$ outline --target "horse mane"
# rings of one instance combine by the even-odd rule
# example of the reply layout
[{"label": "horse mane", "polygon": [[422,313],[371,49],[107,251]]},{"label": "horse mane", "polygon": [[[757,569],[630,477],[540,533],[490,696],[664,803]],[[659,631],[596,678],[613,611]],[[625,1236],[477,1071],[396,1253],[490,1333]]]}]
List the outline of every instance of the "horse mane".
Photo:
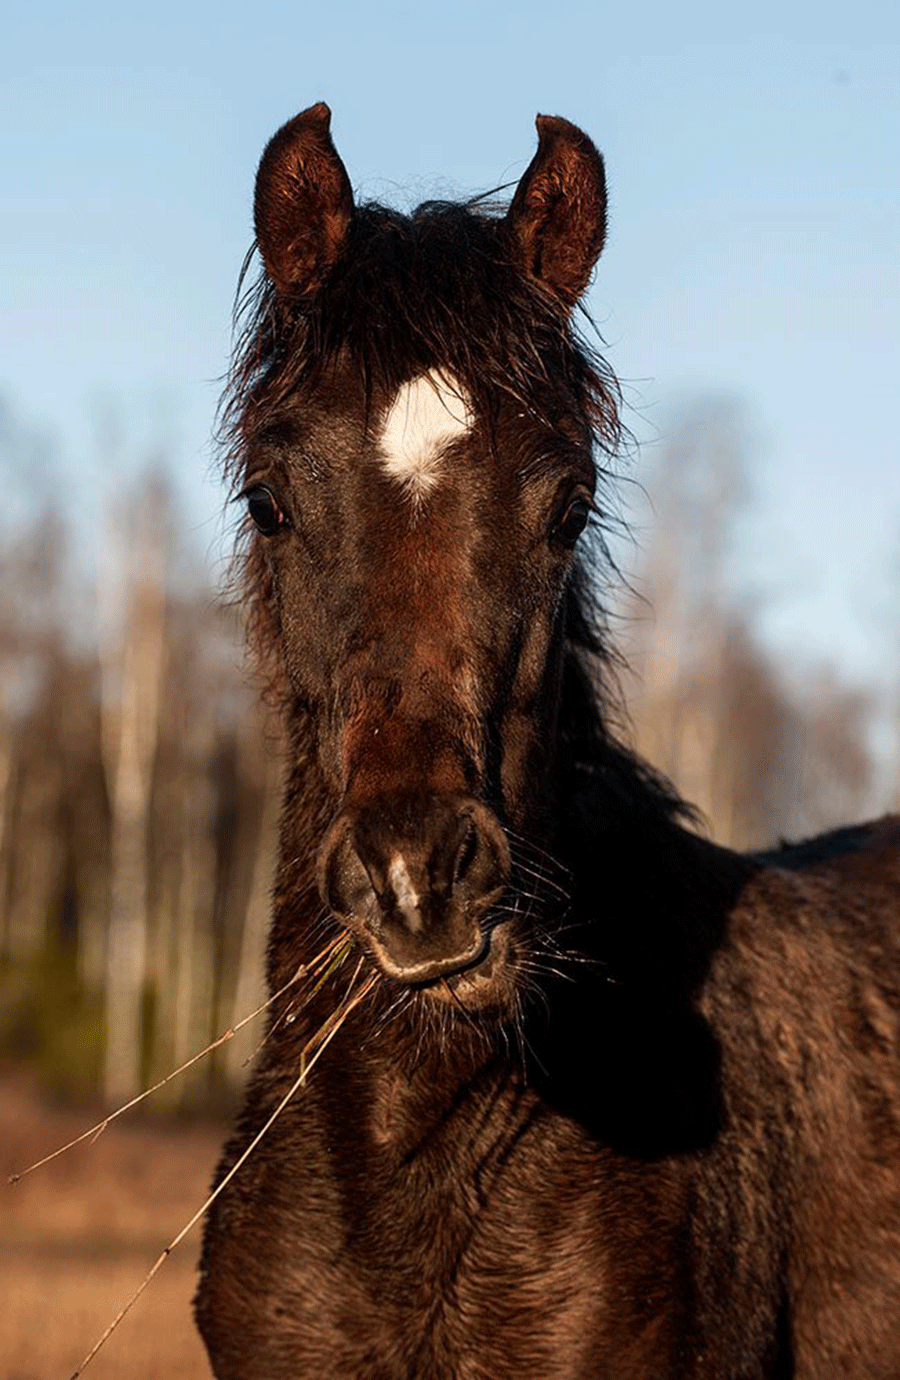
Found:
[{"label": "horse mane", "polygon": [[[375,385],[392,392],[415,374],[437,367],[452,372],[491,426],[501,396],[551,426],[574,405],[590,427],[600,495],[591,553],[607,569],[615,569],[605,540],[613,504],[602,501],[614,478],[612,466],[625,440],[619,384],[610,366],[550,291],[515,265],[502,215],[506,208],[487,194],[460,202],[427,200],[409,214],[369,201],[356,209],[345,250],[318,293],[284,300],[263,271],[247,286],[257,247],[251,246],[241,271],[234,309],[235,348],[219,414],[219,437],[224,449],[226,474],[237,491],[243,483],[249,449],[261,436],[275,438],[290,400],[316,384],[340,356],[356,364],[369,398]],[[608,726],[617,716],[615,661],[584,555],[567,593],[565,662],[559,727],[569,759],[601,764],[619,795],[638,795],[668,816],[691,814],[670,785],[615,739]],[[280,700],[277,629],[273,626],[269,569],[260,544],[245,523],[238,535],[238,583],[248,611],[250,641],[272,695]],[[588,312],[578,309],[592,338],[604,343]]]},{"label": "horse mane", "polygon": [[671,781],[626,744],[629,720],[618,677],[625,661],[610,645],[605,611],[598,596],[595,571],[597,556],[602,556],[604,568],[615,573],[615,565],[601,528],[591,530],[585,550],[576,565],[566,595],[566,636],[559,710],[559,735],[564,766],[562,791],[570,800],[579,802],[574,812],[591,834],[610,814],[663,823],[679,820],[695,826],[703,822],[699,810],[681,797]]}]

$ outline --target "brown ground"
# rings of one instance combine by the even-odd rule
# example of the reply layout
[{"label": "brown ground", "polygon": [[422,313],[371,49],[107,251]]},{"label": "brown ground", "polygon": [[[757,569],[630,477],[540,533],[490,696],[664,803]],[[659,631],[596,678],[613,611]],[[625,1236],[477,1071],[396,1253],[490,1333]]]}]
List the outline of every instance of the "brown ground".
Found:
[{"label": "brown ground", "polygon": [[[5,1178],[84,1130],[97,1117],[49,1108],[20,1085],[0,1085],[0,1380],[67,1380],[145,1274],[164,1245],[173,1238],[204,1200],[223,1135],[221,1128],[148,1125],[125,1117],[108,1129],[95,1145],[81,1145],[11,1188]],[[199,1224],[172,1256],[85,1372],[89,1380],[209,1380],[210,1372],[190,1313],[200,1232]]]}]

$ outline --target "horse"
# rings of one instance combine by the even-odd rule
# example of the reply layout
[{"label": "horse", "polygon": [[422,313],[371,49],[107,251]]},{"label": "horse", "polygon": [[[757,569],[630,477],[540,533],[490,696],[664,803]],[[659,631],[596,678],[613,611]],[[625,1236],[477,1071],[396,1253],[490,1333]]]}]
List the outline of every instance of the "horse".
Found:
[{"label": "horse", "polygon": [[615,724],[611,645],[596,581],[622,429],[617,384],[577,314],[607,234],[605,165],[590,138],[561,117],[537,116],[538,149],[505,208],[492,199],[425,203],[409,214],[355,199],[322,102],[293,118],[266,145],[255,182],[254,215],[262,278],[243,295],[243,319],[224,407],[231,477],[246,507],[243,575],[251,635],[285,719],[286,780],[266,973],[277,1002],[218,1174],[219,1192],[206,1224],[195,1312],[216,1380],[508,1380],[891,1377],[900,1376],[900,819],[890,817],[766,854],[738,855],[702,835],[676,790],[626,746]]}]

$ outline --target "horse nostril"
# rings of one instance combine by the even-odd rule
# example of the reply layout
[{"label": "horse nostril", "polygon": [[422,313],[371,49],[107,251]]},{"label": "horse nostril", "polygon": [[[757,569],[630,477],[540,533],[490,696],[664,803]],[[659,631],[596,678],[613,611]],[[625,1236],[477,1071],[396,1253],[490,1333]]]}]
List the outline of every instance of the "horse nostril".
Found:
[{"label": "horse nostril", "polygon": [[410,982],[430,981],[478,961],[489,941],[482,923],[486,910],[502,890],[508,871],[508,852],[502,827],[490,811],[478,801],[432,796],[376,800],[341,813],[323,842],[319,875],[321,893],[327,905],[363,939],[389,976]]},{"label": "horse nostril", "polygon": [[477,854],[479,845],[478,833],[471,820],[457,851],[453,867],[453,885],[459,885],[466,877],[470,870]]},{"label": "horse nostril", "polygon": [[467,812],[462,821],[464,832],[457,839],[447,877],[451,892],[458,895],[463,903],[481,903],[486,901],[502,887],[508,874],[508,852],[503,832],[495,818],[483,807],[478,806]]},{"label": "horse nostril", "polygon": [[320,875],[320,892],[324,901],[336,915],[348,917],[363,910],[375,893],[372,876],[356,848],[349,831],[345,830],[325,850]]}]

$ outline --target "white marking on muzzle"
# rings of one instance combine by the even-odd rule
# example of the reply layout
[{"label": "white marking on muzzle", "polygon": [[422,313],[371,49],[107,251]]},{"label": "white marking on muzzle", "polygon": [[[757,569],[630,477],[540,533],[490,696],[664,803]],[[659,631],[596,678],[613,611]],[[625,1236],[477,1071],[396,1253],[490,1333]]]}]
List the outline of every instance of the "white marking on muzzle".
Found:
[{"label": "white marking on muzzle", "polygon": [[388,870],[388,880],[393,890],[399,909],[411,932],[418,933],[422,927],[422,920],[419,908],[419,897],[415,889],[403,856],[398,853],[392,857]]},{"label": "white marking on muzzle", "polygon": [[471,431],[474,421],[469,399],[455,378],[441,371],[432,369],[401,386],[388,409],[379,440],[381,464],[388,476],[397,481],[416,503],[421,503],[439,482],[443,452],[450,443]]}]

